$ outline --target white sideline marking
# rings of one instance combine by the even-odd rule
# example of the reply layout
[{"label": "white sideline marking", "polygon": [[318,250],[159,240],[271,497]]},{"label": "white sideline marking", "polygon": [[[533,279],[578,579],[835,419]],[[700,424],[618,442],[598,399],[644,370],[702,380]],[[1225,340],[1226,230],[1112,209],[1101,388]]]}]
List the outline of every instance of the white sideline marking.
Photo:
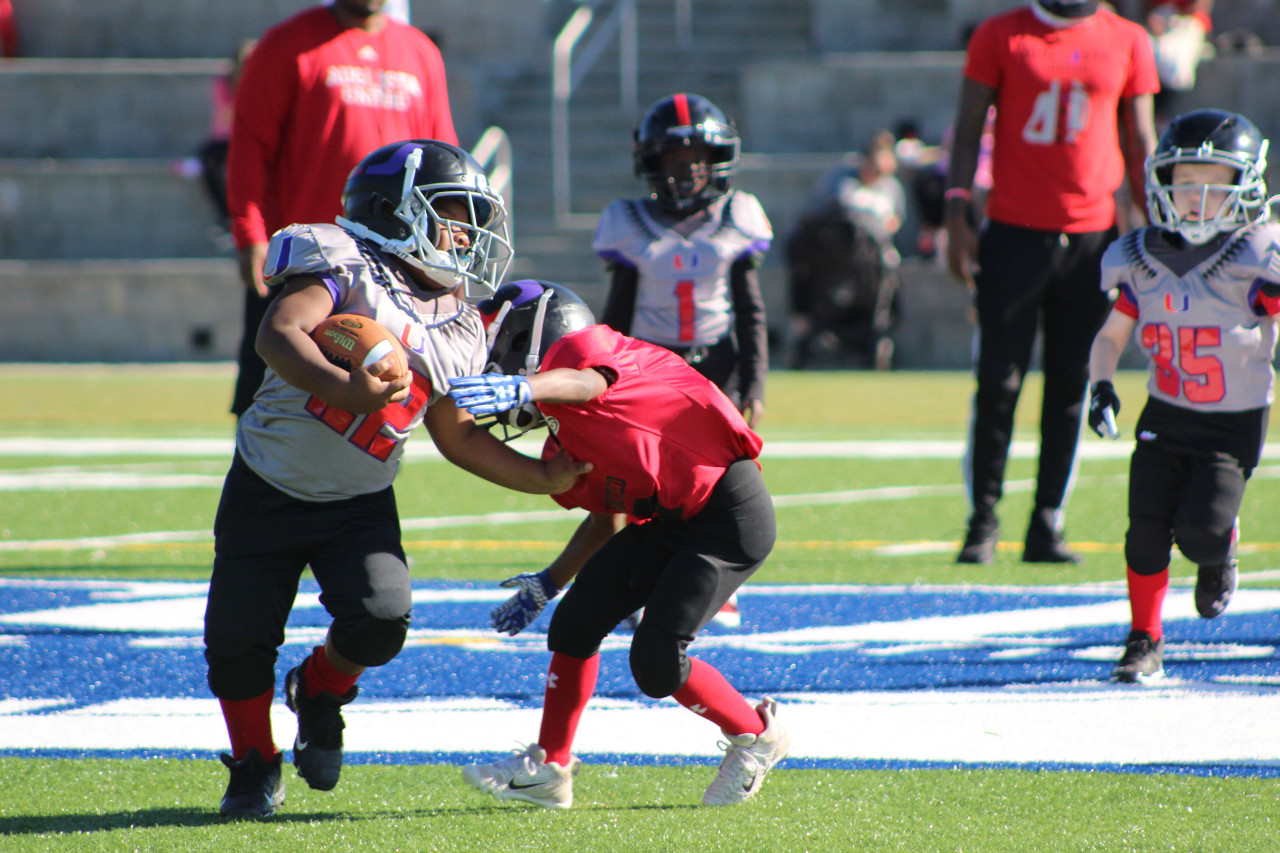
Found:
[{"label": "white sideline marking", "polygon": [[[1234,685],[1185,685],[1171,679],[1157,688],[1079,682],[1031,689],[902,691],[779,695],[779,718],[794,734],[792,758],[885,761],[1113,764],[1236,764],[1255,767],[1275,765],[1280,754],[1280,727],[1273,725],[1280,703],[1273,691]],[[214,699],[134,699],[57,711],[55,699],[41,713],[27,714],[14,707],[0,708],[11,724],[0,727],[0,749],[135,750],[226,750],[226,730]],[[492,700],[358,702],[345,709],[345,748],[349,753],[493,752],[536,739],[541,711]],[[670,700],[654,705],[593,699],[582,719],[574,750],[579,753],[705,757],[713,764],[719,732]],[[274,704],[272,717],[277,743],[289,744],[297,722],[281,702]]]}]

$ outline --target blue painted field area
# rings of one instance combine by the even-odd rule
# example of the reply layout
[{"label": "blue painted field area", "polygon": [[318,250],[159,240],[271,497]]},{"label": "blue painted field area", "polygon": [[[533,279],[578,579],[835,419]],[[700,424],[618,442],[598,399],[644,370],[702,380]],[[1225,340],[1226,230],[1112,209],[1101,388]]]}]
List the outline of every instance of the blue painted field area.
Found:
[{"label": "blue painted field area", "polygon": [[[760,586],[743,589],[741,628],[708,628],[691,652],[715,665],[751,699],[773,695],[796,734],[791,766],[1053,766],[1271,775],[1280,767],[1280,590],[1242,588],[1227,615],[1211,622],[1195,617],[1188,590],[1172,590],[1166,603],[1167,679],[1154,688],[1109,684],[1108,676],[1128,627],[1128,603],[1120,586],[1008,588],[805,586]],[[0,581],[0,754],[210,755],[225,747],[225,730],[205,683],[201,638],[204,592],[202,584],[152,582]],[[347,746],[351,761],[448,761],[504,751],[536,736],[545,667],[545,613],[526,633],[511,639],[487,629],[487,613],[507,592],[492,587],[451,583],[416,583],[412,633],[400,658],[362,678],[360,699],[347,709]],[[714,754],[718,731],[669,700],[651,701],[637,692],[627,669],[627,634],[619,631],[605,646],[597,697],[584,717],[577,750],[590,759],[644,763],[698,760]],[[281,676],[323,638],[328,618],[309,582],[299,596],[277,670]],[[294,718],[279,702],[272,716],[279,744],[292,743]]]}]

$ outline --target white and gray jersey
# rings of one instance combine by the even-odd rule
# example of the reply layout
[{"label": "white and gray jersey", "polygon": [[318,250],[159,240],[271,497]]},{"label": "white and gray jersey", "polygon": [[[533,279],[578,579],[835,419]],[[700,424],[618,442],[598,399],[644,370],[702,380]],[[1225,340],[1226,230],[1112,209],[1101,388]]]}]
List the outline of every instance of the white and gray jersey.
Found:
[{"label": "white and gray jersey", "polygon": [[764,255],[772,241],[772,228],[757,198],[748,193],[733,191],[717,199],[706,210],[673,225],[659,221],[642,200],[616,200],[603,211],[593,239],[594,251],[608,262],[625,264],[637,270],[637,294],[630,336],[667,347],[711,346],[730,332],[732,321],[731,267],[742,257]]},{"label": "white and gray jersey", "polygon": [[1108,247],[1102,262],[1102,289],[1119,289],[1116,309],[1136,319],[1134,338],[1149,360],[1149,396],[1180,407],[1209,412],[1245,411],[1270,406],[1274,396],[1273,358],[1277,340],[1277,316],[1280,312],[1280,224],[1260,224],[1239,229],[1201,246],[1173,245],[1163,230],[1151,226],[1128,233]]},{"label": "white and gray jersey", "polygon": [[393,483],[408,435],[422,423],[426,408],[446,394],[453,378],[481,373],[485,364],[485,334],[477,310],[449,293],[426,291],[411,284],[378,250],[335,225],[292,225],[277,232],[271,239],[266,269],[269,282],[276,284],[301,275],[317,277],[326,285],[333,299],[332,313],[353,313],[375,319],[404,343],[414,377],[410,398],[371,414],[357,415],[340,410],[282,380],[269,368],[254,401],[238,422],[237,451],[257,474],[283,492],[302,500],[329,501],[380,491]]}]

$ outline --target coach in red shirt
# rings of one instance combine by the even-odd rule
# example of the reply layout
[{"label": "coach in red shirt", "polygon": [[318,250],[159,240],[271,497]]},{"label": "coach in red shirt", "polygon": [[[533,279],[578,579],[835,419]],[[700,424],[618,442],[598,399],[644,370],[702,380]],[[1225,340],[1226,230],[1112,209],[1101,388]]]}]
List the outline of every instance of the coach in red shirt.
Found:
[{"label": "coach in red shirt", "polygon": [[[975,289],[978,319],[977,382],[964,472],[972,509],[958,563],[992,562],[1000,530],[995,510],[1001,495],[1016,406],[1038,331],[1043,332],[1044,391],[1040,421],[1041,443],[1035,498],[1022,558],[1025,562],[1079,562],[1062,539],[1062,515],[1072,484],[1088,379],[1089,347],[1108,310],[1108,297],[1099,289],[1101,255],[1118,234],[1116,193],[1128,173],[1133,209],[1145,208],[1143,164],[1155,145],[1153,96],[1160,88],[1146,30],[1090,0],[1031,0],[1029,6],[991,17],[977,27],[968,46],[946,194],[949,269],[956,278]],[[992,181],[980,234],[976,233],[970,211],[970,193],[984,121],[991,107],[996,109]]]},{"label": "coach in red shirt", "polygon": [[228,200],[241,277],[246,287],[245,334],[239,357],[241,368],[231,411],[238,417],[249,407],[265,370],[252,345],[269,299],[262,272],[270,235],[289,224],[332,222],[342,211],[342,191],[350,171],[369,153],[386,144],[405,139],[432,139],[458,144],[448,101],[444,63],[436,45],[422,32],[383,13],[384,0],[336,0],[330,5],[312,6],[267,30],[246,62],[238,87],[228,157]]}]

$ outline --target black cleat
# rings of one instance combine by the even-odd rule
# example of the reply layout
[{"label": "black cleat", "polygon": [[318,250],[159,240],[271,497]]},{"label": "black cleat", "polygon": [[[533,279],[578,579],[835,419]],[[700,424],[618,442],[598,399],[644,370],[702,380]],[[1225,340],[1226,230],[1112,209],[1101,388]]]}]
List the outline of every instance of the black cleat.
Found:
[{"label": "black cleat", "polygon": [[1133,630],[1127,637],[1124,652],[1112,673],[1112,680],[1123,683],[1144,683],[1164,678],[1164,672],[1162,663],[1164,647],[1163,636],[1157,641],[1153,641],[1150,634],[1144,631]]},{"label": "black cleat", "polygon": [[341,714],[341,707],[353,701],[359,692],[355,685],[344,697],[324,692],[307,699],[303,676],[304,663],[289,671],[286,677],[285,690],[286,705],[298,716],[298,731],[293,750],[293,761],[300,775],[312,789],[324,791],[332,790],[339,780],[343,759],[343,743],[342,732],[345,726]]},{"label": "black cleat", "polygon": [[956,558],[956,563],[979,564],[989,564],[994,562],[996,546],[999,536],[999,522],[994,516],[974,514],[970,517],[964,543]]},{"label": "black cleat", "polygon": [[1227,608],[1237,587],[1237,574],[1238,560],[1230,559],[1223,564],[1199,567],[1194,597],[1197,611],[1202,618],[1211,619],[1221,615]]},{"label": "black cleat", "polygon": [[273,761],[266,763],[257,749],[250,749],[239,762],[227,753],[221,754],[221,761],[230,771],[230,781],[220,805],[220,815],[227,817],[267,817],[273,815],[285,798],[285,790],[282,778],[282,754],[277,753]]},{"label": "black cleat", "polygon": [[1029,563],[1065,563],[1078,564],[1083,562],[1083,558],[1078,554],[1068,549],[1061,533],[1051,521],[1055,510],[1037,509],[1031,517],[1026,536],[1022,561]]}]

